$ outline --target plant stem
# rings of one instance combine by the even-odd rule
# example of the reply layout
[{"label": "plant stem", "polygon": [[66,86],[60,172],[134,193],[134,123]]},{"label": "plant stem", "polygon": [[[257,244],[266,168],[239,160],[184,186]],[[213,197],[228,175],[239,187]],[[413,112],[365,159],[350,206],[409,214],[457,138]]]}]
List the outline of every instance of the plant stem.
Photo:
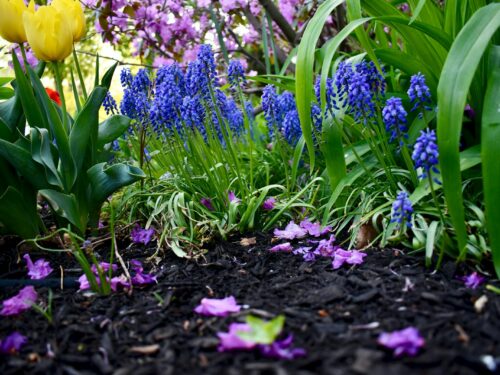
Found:
[{"label": "plant stem", "polygon": [[69,128],[67,110],[66,102],[63,88],[63,84],[61,72],[62,62],[54,62],[53,65],[57,88],[62,103],[61,107],[63,119],[63,127],[68,134],[69,132]]}]

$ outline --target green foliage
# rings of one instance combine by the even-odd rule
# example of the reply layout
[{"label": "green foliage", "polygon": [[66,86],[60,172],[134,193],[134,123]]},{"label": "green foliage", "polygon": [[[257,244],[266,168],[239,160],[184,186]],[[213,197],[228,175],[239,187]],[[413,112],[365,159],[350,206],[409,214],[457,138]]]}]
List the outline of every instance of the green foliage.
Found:
[{"label": "green foliage", "polygon": [[276,339],[283,329],[285,321],[285,316],[280,315],[273,319],[269,321],[264,320],[251,315],[248,315],[246,319],[246,323],[251,327],[251,331],[247,332],[238,332],[237,335],[244,340],[258,344],[272,344]]},{"label": "green foliage", "polygon": [[[3,132],[7,135],[0,139],[0,155],[17,171],[17,175],[29,182],[29,188],[34,194],[38,191],[49,203],[54,211],[61,220],[60,224],[69,223],[81,233],[85,231],[88,225],[97,226],[101,206],[110,195],[120,188],[143,178],[144,174],[139,168],[122,164],[107,165],[102,159],[106,155],[103,145],[122,134],[130,121],[121,116],[112,117],[100,126],[98,118],[100,108],[107,92],[115,65],[105,74],[102,83],[96,86],[76,115],[74,120],[66,114],[64,104],[62,111],[48,96],[38,76],[32,69],[28,67],[28,77],[23,71],[14,53],[13,59],[16,76],[16,93],[14,100],[20,100],[21,107],[12,104],[12,112],[5,111],[12,118],[19,118],[18,122],[11,126],[17,127],[18,138],[10,137],[5,126]],[[23,135],[24,124],[22,115],[15,115],[16,111],[24,114],[30,129],[29,137]],[[30,221],[37,219],[35,211],[22,210],[34,218]],[[33,235],[37,231],[33,228],[31,232],[21,233],[25,236]],[[18,193],[10,188],[8,192],[11,198]],[[19,225],[13,221],[15,228]]]}]

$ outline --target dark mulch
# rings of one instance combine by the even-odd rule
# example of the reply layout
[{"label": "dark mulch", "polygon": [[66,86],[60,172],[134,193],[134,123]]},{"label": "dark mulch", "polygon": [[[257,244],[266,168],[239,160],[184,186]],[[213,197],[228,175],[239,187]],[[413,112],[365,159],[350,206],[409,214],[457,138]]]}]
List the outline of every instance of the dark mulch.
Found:
[{"label": "dark mulch", "polygon": [[[500,297],[482,288],[475,290],[466,289],[456,277],[458,273],[453,262],[446,263],[441,272],[431,274],[423,265],[420,257],[413,257],[396,250],[369,250],[364,264],[355,268],[332,269],[330,260],[322,259],[312,264],[303,262],[299,255],[269,253],[270,236],[257,235],[257,245],[246,247],[239,246],[239,238],[218,245],[197,262],[182,260],[168,253],[155,269],[159,276],[158,285],[135,291],[130,296],[122,292],[108,297],[86,296],[74,289],[54,290],[54,324],[50,326],[41,315],[31,310],[18,317],[0,318],[0,337],[16,329],[29,337],[29,342],[17,356],[0,357],[0,374],[28,373],[55,374],[246,374],[458,374],[490,373],[481,360],[482,356],[500,357]],[[230,322],[241,320],[249,312],[265,318],[286,314],[286,331],[294,334],[296,345],[309,351],[306,357],[289,362],[266,359],[253,352],[217,353],[216,331],[226,330]],[[396,359],[375,342],[379,333],[404,328],[411,325],[418,327],[427,341],[425,349],[416,357]],[[193,309],[204,296],[220,297],[234,295],[239,303],[251,306],[244,313],[226,318],[206,318],[193,314]],[[0,254],[1,274],[17,275],[14,252],[6,250]],[[136,248],[121,251],[126,259],[144,259],[152,252]],[[488,299],[482,313],[475,312],[474,302],[484,294]],[[66,276],[73,276],[67,254],[58,256],[66,267]],[[16,293],[19,288],[2,288],[0,292],[2,300]],[[403,292],[407,277],[415,286],[411,291]],[[38,288],[39,294],[46,299],[48,288]],[[161,297],[162,305],[154,293]]]}]

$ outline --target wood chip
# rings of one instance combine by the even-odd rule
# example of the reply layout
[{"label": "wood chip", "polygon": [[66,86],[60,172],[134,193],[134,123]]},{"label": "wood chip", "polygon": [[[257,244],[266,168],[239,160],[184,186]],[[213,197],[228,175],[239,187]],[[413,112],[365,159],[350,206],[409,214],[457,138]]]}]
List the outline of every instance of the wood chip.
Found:
[{"label": "wood chip", "polygon": [[483,295],[475,301],[474,306],[475,309],[477,313],[481,313],[484,309],[488,300],[487,296],[485,295]]},{"label": "wood chip", "polygon": [[459,336],[459,340],[465,344],[468,344],[470,340],[470,338],[468,334],[465,331],[459,324],[455,324],[454,327],[457,332],[458,332]]},{"label": "wood chip", "polygon": [[256,243],[256,237],[253,237],[249,238],[242,238],[240,241],[240,245],[246,247],[257,244]]},{"label": "wood chip", "polygon": [[129,351],[135,353],[146,355],[154,354],[155,353],[159,351],[160,347],[160,345],[156,344],[151,344],[153,345],[139,346],[135,346],[130,348]]}]

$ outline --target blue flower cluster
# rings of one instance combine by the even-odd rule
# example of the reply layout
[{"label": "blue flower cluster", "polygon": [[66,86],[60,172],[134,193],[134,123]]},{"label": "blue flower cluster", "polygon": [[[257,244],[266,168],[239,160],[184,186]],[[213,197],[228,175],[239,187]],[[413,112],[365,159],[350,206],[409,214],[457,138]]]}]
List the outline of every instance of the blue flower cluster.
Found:
[{"label": "blue flower cluster", "polygon": [[296,145],[302,134],[299,116],[297,111],[296,102],[293,94],[286,91],[279,95],[276,92],[274,85],[269,85],[264,88],[262,99],[262,106],[269,131],[271,139],[275,137],[275,132],[281,133],[288,143],[293,146]]},{"label": "blue flower cluster", "polygon": [[246,84],[246,80],[244,72],[244,68],[239,60],[231,60],[229,64],[228,71],[228,80],[232,88],[239,87]]},{"label": "blue flower cluster", "polygon": [[[330,116],[334,117],[334,110],[339,109],[336,102],[336,95],[334,91],[334,79],[327,77],[325,87],[325,111],[330,114]],[[314,87],[316,99],[319,106],[323,105],[322,104],[321,99],[321,78],[322,77],[318,76],[315,83]]]},{"label": "blue flower cluster", "polygon": [[[198,131],[206,140],[210,133],[223,141],[223,132],[230,130],[233,135],[237,136],[242,134],[244,130],[244,117],[243,113],[234,100],[229,98],[220,90],[216,72],[215,58],[210,45],[202,45],[199,49],[197,59],[189,64],[185,72],[176,64],[161,67],[157,72],[153,83],[150,79],[150,73],[145,69],[140,69],[135,78],[128,69],[122,71],[120,79],[124,91],[124,95],[120,107],[121,113],[135,120],[135,124],[149,126],[159,136],[170,136],[174,131],[183,137],[186,131]],[[236,84],[245,82],[244,72],[239,62],[232,62],[230,69],[231,80]],[[207,132],[207,126],[212,130]]]},{"label": "blue flower cluster", "polygon": [[347,113],[351,114],[357,122],[361,117],[366,121],[375,116],[375,106],[377,101],[385,95],[385,84],[384,79],[373,62],[368,62],[362,61],[353,65],[347,62],[341,62],[336,72],[334,79],[334,83],[337,90],[338,100],[339,105],[347,109]]},{"label": "blue flower cluster", "polygon": [[113,115],[118,113],[117,103],[116,102],[109,91],[108,91],[105,98],[104,97],[103,106],[107,115]]},{"label": "blue flower cluster", "polygon": [[407,138],[407,125],[406,127],[407,119],[406,120],[407,113],[402,104],[402,99],[395,97],[390,97],[387,101],[385,106],[382,111],[383,120],[387,130],[390,134],[390,142],[392,142],[396,139],[399,139],[401,146],[403,141],[402,138]]},{"label": "blue flower cluster", "polygon": [[411,103],[415,103],[412,109],[412,112],[419,108],[423,108],[428,109],[431,102],[431,96],[430,91],[426,83],[425,76],[419,72],[411,77],[410,82],[410,86],[407,93],[410,99]]},{"label": "blue flower cluster", "polygon": [[391,223],[398,223],[398,227],[404,223],[405,223],[407,227],[412,228],[411,218],[413,211],[413,207],[408,195],[406,191],[400,191],[397,196],[392,206],[392,212]]},{"label": "blue flower cluster", "polygon": [[[439,155],[435,130],[426,129],[428,130],[422,130],[420,136],[417,138],[412,155],[412,158],[415,164],[415,168],[422,168],[422,173],[418,176],[421,179],[427,178],[432,172],[439,173],[437,166],[439,162],[438,159]],[[442,183],[437,178],[432,178],[438,184]]]}]

